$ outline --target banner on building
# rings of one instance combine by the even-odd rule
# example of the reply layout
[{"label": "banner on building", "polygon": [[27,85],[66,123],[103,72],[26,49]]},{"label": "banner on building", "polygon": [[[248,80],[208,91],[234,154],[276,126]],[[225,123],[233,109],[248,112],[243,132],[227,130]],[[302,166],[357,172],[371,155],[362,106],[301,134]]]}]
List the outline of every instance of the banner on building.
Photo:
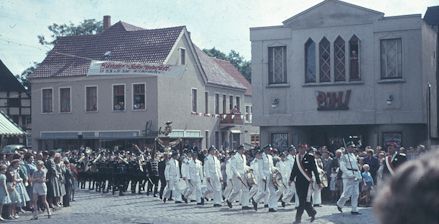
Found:
[{"label": "banner on building", "polygon": [[92,61],[89,68],[87,75],[89,76],[112,75],[135,75],[158,76],[156,75],[165,76],[177,76],[182,75],[185,69],[185,66],[179,65],[154,64],[150,63],[134,62],[106,61]]}]

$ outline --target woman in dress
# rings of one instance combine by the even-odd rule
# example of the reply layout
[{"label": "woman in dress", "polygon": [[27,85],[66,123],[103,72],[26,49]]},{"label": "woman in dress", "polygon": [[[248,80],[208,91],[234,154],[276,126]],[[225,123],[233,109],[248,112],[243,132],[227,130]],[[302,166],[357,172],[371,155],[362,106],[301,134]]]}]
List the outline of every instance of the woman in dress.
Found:
[{"label": "woman in dress", "polygon": [[62,205],[62,197],[66,194],[65,190],[64,179],[65,168],[64,165],[61,160],[61,154],[57,153],[56,153],[54,158],[56,174],[57,174],[57,189],[55,189],[55,201],[54,205],[58,207],[61,207]]},{"label": "woman in dress", "polygon": [[15,176],[16,190],[20,199],[20,203],[18,204],[16,209],[20,211],[22,207],[26,207],[26,202],[30,201],[30,199],[26,190],[26,188],[23,182],[23,177],[22,173],[20,169],[22,168],[20,165],[21,160],[20,159],[16,159],[11,162],[11,166],[13,167]]},{"label": "woman in dress", "polygon": [[[12,203],[9,197],[8,189],[6,183],[6,178],[5,174],[7,169],[6,165],[2,165],[4,164],[0,165],[0,215],[1,213],[2,215],[3,205]],[[0,221],[4,221],[4,219],[0,216]]]},{"label": "woman in dress", "polygon": [[14,169],[14,164],[18,164],[18,160],[13,160],[7,170],[6,175],[6,179],[7,187],[9,194],[11,202],[9,206],[9,217],[6,218],[9,219],[18,219],[19,217],[16,213],[16,206],[17,206],[21,203],[19,194],[18,193],[16,189],[16,179],[15,181],[16,173],[16,169]]},{"label": "woman in dress", "polygon": [[38,161],[37,162],[37,171],[34,172],[32,176],[33,186],[33,216],[32,220],[37,220],[38,218],[38,208],[37,204],[38,200],[38,197],[41,197],[41,200],[47,212],[49,218],[51,217],[51,213],[48,202],[47,203],[46,197],[47,193],[46,178],[46,172],[48,172],[44,169],[44,162],[40,160]]}]

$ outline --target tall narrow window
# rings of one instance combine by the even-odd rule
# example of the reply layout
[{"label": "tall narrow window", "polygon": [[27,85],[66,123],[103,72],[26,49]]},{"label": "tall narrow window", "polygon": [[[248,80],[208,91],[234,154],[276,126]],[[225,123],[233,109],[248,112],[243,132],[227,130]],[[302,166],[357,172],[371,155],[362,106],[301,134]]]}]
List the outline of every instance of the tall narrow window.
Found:
[{"label": "tall narrow window", "polygon": [[219,106],[219,94],[215,94],[215,114],[219,114],[219,109],[220,111]]},{"label": "tall narrow window", "polygon": [[60,97],[60,112],[71,112],[71,89],[69,88],[61,88],[59,89]]},{"label": "tall narrow window", "polygon": [[86,111],[90,112],[95,111],[97,111],[97,87],[95,86],[89,86],[91,87],[86,87]]},{"label": "tall narrow window", "polygon": [[380,51],[381,57],[381,79],[398,79],[402,78],[402,43],[401,39],[387,39],[381,40],[380,47],[381,53]]},{"label": "tall narrow window", "polygon": [[236,99],[236,106],[239,112],[240,110],[240,97],[237,96]]},{"label": "tall narrow window", "polygon": [[251,122],[251,119],[250,106],[245,106],[245,118],[246,122]]},{"label": "tall narrow window", "polygon": [[206,114],[209,113],[209,103],[208,96],[208,92],[205,92],[205,112]]},{"label": "tall narrow window", "polygon": [[215,131],[215,140],[214,138],[215,142],[215,147],[218,148],[219,148],[219,144],[220,138],[219,134],[221,134],[217,131]]},{"label": "tall narrow window", "polygon": [[192,112],[197,112],[197,89],[192,89],[192,97],[191,95],[192,103]]},{"label": "tall narrow window", "polygon": [[308,39],[308,40],[305,44],[305,83],[311,83],[316,82],[316,53],[315,44],[313,40],[312,39]]},{"label": "tall narrow window", "polygon": [[287,76],[286,55],[286,46],[282,46],[278,47],[269,47],[268,50],[268,66],[269,84],[272,84],[287,83]]},{"label": "tall narrow window", "polygon": [[185,56],[186,58],[185,49],[181,48],[180,49],[180,63],[181,65],[185,65],[185,60],[186,62]]},{"label": "tall narrow window", "polygon": [[133,110],[144,110],[145,108],[145,84],[133,84]]},{"label": "tall narrow window", "polygon": [[42,113],[49,113],[53,112],[53,94],[52,89],[42,89]]},{"label": "tall narrow window", "polygon": [[227,96],[225,95],[223,95],[223,114],[226,114],[226,110],[227,106],[225,105],[227,105],[226,100],[227,102]]},{"label": "tall narrow window", "polygon": [[233,109],[233,96],[230,96],[229,99],[229,110],[232,111]]},{"label": "tall narrow window", "polygon": [[320,82],[330,82],[331,80],[330,69],[331,71],[330,62],[330,44],[328,40],[324,37],[320,42],[319,45],[319,69],[320,75],[319,73]]},{"label": "tall narrow window", "polygon": [[121,111],[125,110],[125,85],[114,85],[113,88],[113,110],[116,111]]},{"label": "tall narrow window", "polygon": [[352,81],[357,81],[361,80],[360,71],[360,45],[360,41],[356,35],[354,35],[349,41],[349,80]]},{"label": "tall narrow window", "polygon": [[345,65],[345,42],[340,36],[335,40],[334,45],[334,71],[335,81],[345,81],[346,79],[345,70],[346,72]]}]

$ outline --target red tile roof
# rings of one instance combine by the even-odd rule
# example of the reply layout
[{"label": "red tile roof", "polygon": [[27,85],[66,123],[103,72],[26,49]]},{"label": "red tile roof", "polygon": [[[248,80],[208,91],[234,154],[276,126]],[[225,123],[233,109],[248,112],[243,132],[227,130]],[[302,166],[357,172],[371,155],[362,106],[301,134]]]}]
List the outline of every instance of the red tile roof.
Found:
[{"label": "red tile roof", "polygon": [[213,60],[219,65],[229,74],[235,79],[243,85],[246,89],[245,95],[250,96],[252,95],[252,86],[250,82],[239,72],[235,66],[228,61],[220,59],[214,58]]},{"label": "red tile roof", "polygon": [[[31,78],[63,77],[70,76],[85,76],[88,70],[90,63],[90,59],[97,60],[127,61],[136,62],[163,63],[170,52],[174,44],[185,27],[183,26],[147,30],[122,22],[118,22],[100,34],[94,35],[72,36],[60,38],[57,43],[44,60],[30,77]],[[107,52],[111,52],[111,56],[107,58],[103,55]]]}]

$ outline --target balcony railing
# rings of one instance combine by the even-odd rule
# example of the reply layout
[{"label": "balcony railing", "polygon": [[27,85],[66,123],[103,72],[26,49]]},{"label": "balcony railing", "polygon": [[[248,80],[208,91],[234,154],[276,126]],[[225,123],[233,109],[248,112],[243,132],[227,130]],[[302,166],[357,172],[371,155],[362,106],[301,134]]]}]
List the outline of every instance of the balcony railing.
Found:
[{"label": "balcony railing", "polygon": [[243,125],[244,123],[244,115],[240,114],[221,114],[220,117],[220,125],[224,126],[228,126]]}]

